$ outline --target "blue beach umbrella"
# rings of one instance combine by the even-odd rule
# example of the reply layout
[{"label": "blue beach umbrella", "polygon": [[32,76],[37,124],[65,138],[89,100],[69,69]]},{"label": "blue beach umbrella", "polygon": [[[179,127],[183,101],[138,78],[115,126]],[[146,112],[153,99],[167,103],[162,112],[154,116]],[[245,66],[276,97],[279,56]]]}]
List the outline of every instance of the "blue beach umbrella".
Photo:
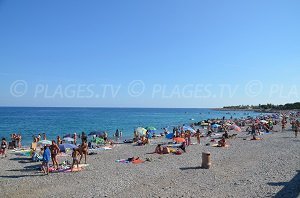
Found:
[{"label": "blue beach umbrella", "polygon": [[174,135],[174,133],[170,133],[166,135],[166,138],[169,139],[173,139]]},{"label": "blue beach umbrella", "polygon": [[188,126],[183,126],[183,129],[184,131],[188,131],[195,132],[195,131],[192,127]]},{"label": "blue beach umbrella", "polygon": [[67,137],[62,140],[64,140],[68,142],[74,142],[74,138]]},{"label": "blue beach umbrella", "polygon": [[217,128],[221,126],[222,125],[214,124],[212,126],[213,128]]},{"label": "blue beach umbrella", "polygon": [[60,144],[59,147],[61,151],[61,152],[65,152],[67,149],[72,149],[76,148],[74,149],[78,148],[76,145],[72,144],[64,143],[66,144]]}]

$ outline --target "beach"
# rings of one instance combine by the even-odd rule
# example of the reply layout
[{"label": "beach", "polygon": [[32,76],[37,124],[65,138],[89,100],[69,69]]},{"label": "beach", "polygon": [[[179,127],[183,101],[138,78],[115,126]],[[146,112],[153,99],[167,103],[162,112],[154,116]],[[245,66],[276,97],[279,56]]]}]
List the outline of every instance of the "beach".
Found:
[{"label": "beach", "polygon": [[[263,140],[252,142],[246,132],[242,132],[234,139],[227,140],[230,146],[225,148],[206,146],[210,139],[202,138],[201,145],[192,145],[187,148],[187,152],[180,155],[169,155],[147,154],[154,151],[156,144],[139,147],[130,145],[117,145],[111,150],[97,152],[97,155],[88,156],[88,165],[82,172],[66,173],[51,173],[47,176],[35,169],[40,163],[33,163],[10,153],[7,158],[0,159],[0,189],[2,197],[131,197],[239,197],[298,197],[300,189],[300,164],[299,147],[300,139],[295,138],[293,132],[288,130],[284,132],[275,132],[271,134],[262,136]],[[211,169],[200,169],[202,152],[210,152],[212,164]],[[151,162],[147,161],[141,164],[119,163],[115,160],[129,158],[134,156],[142,159],[151,158]],[[160,141],[165,139],[153,140]]]}]

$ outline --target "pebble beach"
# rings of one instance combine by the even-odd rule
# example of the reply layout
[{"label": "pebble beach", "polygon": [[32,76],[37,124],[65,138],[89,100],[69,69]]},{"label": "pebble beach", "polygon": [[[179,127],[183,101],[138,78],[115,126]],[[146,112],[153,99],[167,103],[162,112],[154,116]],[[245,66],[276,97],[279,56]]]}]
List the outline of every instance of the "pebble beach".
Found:
[{"label": "pebble beach", "polygon": [[[79,172],[67,173],[52,173],[44,176],[38,169],[40,163],[31,162],[25,157],[14,156],[10,151],[7,158],[0,158],[0,189],[2,197],[107,197],[217,197],[285,197],[290,198],[299,196],[300,188],[300,139],[295,137],[292,131],[287,130],[283,132],[276,132],[262,136],[263,140],[251,141],[246,132],[242,132],[234,139],[228,140],[229,147],[223,148],[209,146],[205,145],[210,142],[210,138],[201,138],[201,145],[192,145],[187,148],[187,152],[180,155],[167,154],[169,155],[147,154],[153,152],[156,146],[155,142],[165,140],[161,139],[153,140],[152,144],[140,147],[129,144],[115,145],[112,150],[100,151],[95,155],[88,156],[87,161],[89,165]],[[211,169],[201,169],[201,160],[202,152],[211,152]],[[129,158],[134,156],[143,159],[150,158],[151,160],[140,164],[124,163],[119,163],[115,160]],[[59,161],[65,160],[61,157]]]}]

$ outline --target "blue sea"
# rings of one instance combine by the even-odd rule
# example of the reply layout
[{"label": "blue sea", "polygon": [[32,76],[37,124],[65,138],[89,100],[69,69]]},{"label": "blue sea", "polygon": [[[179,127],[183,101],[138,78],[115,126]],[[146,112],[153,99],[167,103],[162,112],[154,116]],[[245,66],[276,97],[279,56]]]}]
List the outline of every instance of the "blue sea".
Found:
[{"label": "blue sea", "polygon": [[48,139],[55,139],[57,135],[63,136],[63,135],[76,132],[77,134],[83,131],[87,133],[97,130],[103,131],[107,130],[111,138],[117,128],[123,131],[123,138],[132,138],[134,129],[141,126],[142,127],[152,126],[158,129],[158,133],[163,131],[162,128],[169,127],[171,129],[175,126],[197,122],[211,118],[221,118],[224,116],[229,119],[232,115],[235,118],[260,115],[254,112],[237,111],[231,112],[219,111],[208,109],[158,108],[47,108],[41,107],[37,108],[25,107],[0,107],[0,137],[7,137],[10,141],[10,133],[20,133],[22,136],[22,143],[28,145],[32,140],[32,136],[45,132]]}]

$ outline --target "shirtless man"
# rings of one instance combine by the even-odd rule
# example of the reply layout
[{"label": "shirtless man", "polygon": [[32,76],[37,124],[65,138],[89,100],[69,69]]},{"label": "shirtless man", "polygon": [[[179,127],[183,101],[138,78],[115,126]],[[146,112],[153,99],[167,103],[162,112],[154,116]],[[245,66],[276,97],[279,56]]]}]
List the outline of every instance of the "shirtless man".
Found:
[{"label": "shirtless man", "polygon": [[52,141],[52,145],[50,146],[51,156],[53,164],[54,169],[56,165],[56,169],[58,169],[59,166],[57,158],[57,155],[60,151],[59,147],[53,139]]}]

